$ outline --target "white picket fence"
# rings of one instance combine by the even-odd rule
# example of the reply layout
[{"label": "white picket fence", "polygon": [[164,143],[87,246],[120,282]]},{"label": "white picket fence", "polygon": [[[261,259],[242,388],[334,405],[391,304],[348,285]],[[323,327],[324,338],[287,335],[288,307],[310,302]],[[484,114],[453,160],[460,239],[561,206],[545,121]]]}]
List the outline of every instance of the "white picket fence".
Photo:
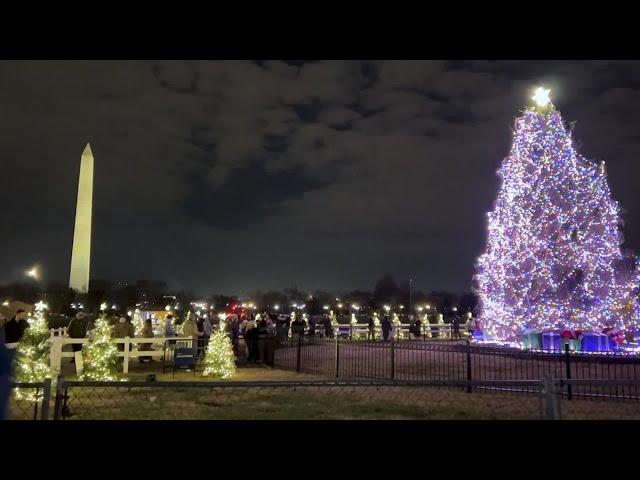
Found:
[{"label": "white picket fence", "polygon": [[[452,324],[443,323],[445,324],[428,324],[430,325],[421,324],[421,335],[428,335],[428,330],[433,337],[444,338],[452,338],[453,328]],[[350,335],[356,337],[369,336],[369,325],[361,322],[356,324],[343,324],[338,326],[334,333],[345,332],[350,328]],[[414,338],[410,330],[410,324],[405,323],[398,326],[393,326],[392,333],[394,339],[405,339]],[[468,324],[461,324],[459,329],[462,336],[468,331]],[[377,338],[381,337],[382,331],[380,326],[375,326],[375,334]],[[324,331],[321,325],[317,325],[317,333],[323,333]]]},{"label": "white picket fence", "polygon": [[[124,350],[118,352],[117,356],[123,358],[123,373],[128,373],[130,359],[140,357],[155,357],[162,358],[165,354],[164,346],[166,341],[193,341],[193,337],[154,337],[150,338],[136,337],[132,338],[127,337],[110,339],[113,344],[124,344]],[[89,343],[89,339],[85,338],[71,338],[67,336],[66,328],[50,329],[50,365],[58,373],[61,369],[61,363],[63,358],[76,358],[76,368],[80,373],[83,369],[81,352],[75,352],[63,349],[66,345],[81,344],[85,344]],[[133,347],[141,344],[152,344],[152,350],[139,350]],[[159,349],[153,348],[159,344]]]}]

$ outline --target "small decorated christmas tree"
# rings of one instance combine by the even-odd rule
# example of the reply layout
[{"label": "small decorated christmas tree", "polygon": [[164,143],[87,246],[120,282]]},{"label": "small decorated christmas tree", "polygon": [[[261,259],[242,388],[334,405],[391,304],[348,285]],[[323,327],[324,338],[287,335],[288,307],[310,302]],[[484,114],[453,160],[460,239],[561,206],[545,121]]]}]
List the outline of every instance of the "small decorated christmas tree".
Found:
[{"label": "small decorated christmas tree", "polygon": [[432,338],[432,333],[430,325],[429,315],[428,314],[424,314],[422,321],[422,327],[423,333],[426,337],[427,338]]},{"label": "small decorated christmas tree", "polygon": [[[15,382],[33,383],[38,382],[42,382],[46,377],[55,378],[50,365],[50,335],[47,324],[46,317],[46,313],[47,305],[42,302],[38,302],[35,306],[35,316],[28,319],[29,325],[18,345],[16,355]],[[37,401],[36,394],[28,389],[16,389],[16,396],[21,399],[25,399],[31,401]]]},{"label": "small decorated christmas tree", "polygon": [[134,328],[134,335],[137,337],[142,335],[142,333],[144,325],[144,321],[142,318],[140,310],[136,308],[133,313],[132,324],[133,322]]},{"label": "small decorated christmas tree", "polygon": [[112,335],[112,329],[105,315],[101,315],[97,320],[94,328],[89,335],[90,342],[85,349],[85,355],[84,370],[81,379],[89,381],[113,381],[120,380],[119,370],[118,351],[117,345],[111,341]]},{"label": "small decorated christmas tree", "polygon": [[225,379],[229,378],[234,374],[236,369],[235,360],[232,343],[225,330],[224,326],[224,322],[220,322],[220,329],[214,332],[209,342],[207,350],[205,354],[204,362],[205,368],[202,375]]}]

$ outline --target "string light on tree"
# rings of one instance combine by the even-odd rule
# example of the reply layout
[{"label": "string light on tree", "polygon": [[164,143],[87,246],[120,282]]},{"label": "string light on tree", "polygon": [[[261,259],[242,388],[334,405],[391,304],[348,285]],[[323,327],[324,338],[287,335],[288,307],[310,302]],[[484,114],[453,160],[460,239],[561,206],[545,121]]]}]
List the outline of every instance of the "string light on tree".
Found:
[{"label": "string light on tree", "polygon": [[103,312],[96,321],[94,329],[90,332],[89,339],[90,341],[84,350],[84,355],[85,359],[82,380],[91,381],[114,381],[121,380],[119,373],[118,349],[116,344],[111,342],[112,332],[112,328]]},{"label": "string light on tree", "polygon": [[561,329],[602,331],[605,327],[619,328],[629,334],[637,331],[639,314],[638,297],[635,293],[640,281],[636,257],[623,255],[620,246],[622,242],[618,204],[611,197],[604,168],[586,159],[577,153],[561,116],[550,101],[548,89],[538,88],[533,97],[536,106],[528,108],[516,119],[511,150],[498,172],[502,181],[493,210],[488,215],[488,233],[486,249],[479,259],[475,278],[479,302],[480,325],[486,337],[505,342],[515,342],[527,330]]},{"label": "string light on tree", "polygon": [[[48,307],[46,303],[39,301],[35,306],[35,316],[28,318],[29,327],[25,331],[23,336],[18,345],[16,353],[15,382],[28,383],[42,382],[46,378],[55,378],[50,363],[50,335],[47,323],[46,314]],[[41,392],[37,397],[35,391],[28,389],[16,389],[16,398],[34,401],[41,397]]]},{"label": "string light on tree", "polygon": [[236,371],[235,358],[231,341],[225,329],[225,322],[221,321],[219,330],[215,331],[212,335],[205,354],[203,375],[223,379],[230,378]]}]

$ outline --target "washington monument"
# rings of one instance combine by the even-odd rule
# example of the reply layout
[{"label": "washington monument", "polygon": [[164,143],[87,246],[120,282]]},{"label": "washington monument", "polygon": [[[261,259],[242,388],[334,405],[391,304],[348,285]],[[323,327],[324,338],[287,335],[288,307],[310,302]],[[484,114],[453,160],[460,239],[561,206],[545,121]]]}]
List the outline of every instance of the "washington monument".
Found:
[{"label": "washington monument", "polygon": [[89,285],[91,240],[92,208],[93,174],[94,158],[88,142],[81,157],[80,171],[77,198],[76,213],[71,262],[69,287],[78,293],[87,293]]}]

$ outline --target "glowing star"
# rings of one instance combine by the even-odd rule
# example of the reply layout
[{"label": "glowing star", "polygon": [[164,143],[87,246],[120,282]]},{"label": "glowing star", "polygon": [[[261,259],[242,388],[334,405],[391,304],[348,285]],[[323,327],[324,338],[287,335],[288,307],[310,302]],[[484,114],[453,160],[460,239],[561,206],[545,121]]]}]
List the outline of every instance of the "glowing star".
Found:
[{"label": "glowing star", "polygon": [[538,107],[542,108],[547,107],[550,103],[550,99],[549,95],[550,93],[550,89],[545,89],[541,87],[537,87],[532,98]]}]

